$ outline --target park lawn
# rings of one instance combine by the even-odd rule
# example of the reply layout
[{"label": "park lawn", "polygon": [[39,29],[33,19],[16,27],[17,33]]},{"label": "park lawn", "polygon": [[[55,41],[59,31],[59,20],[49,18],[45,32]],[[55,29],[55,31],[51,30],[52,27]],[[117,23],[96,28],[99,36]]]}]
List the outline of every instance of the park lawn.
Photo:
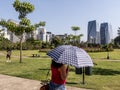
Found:
[{"label": "park lawn", "polygon": [[[92,58],[94,63],[95,63],[94,67],[91,69],[93,70],[92,75],[88,76],[86,74],[85,79],[85,85],[82,84],[82,78],[83,80],[81,73],[80,75],[76,75],[75,72],[75,68],[71,66],[70,69],[69,75],[67,79],[67,85],[72,86],[85,88],[89,88],[95,90],[120,90],[120,63],[119,61],[115,61],[113,60],[117,55],[118,53],[118,58],[117,56],[116,60],[120,60],[119,55],[120,55],[120,51],[118,50],[113,51],[115,52],[111,52],[111,56],[110,60],[105,59],[103,55],[105,54],[105,52],[97,53],[89,53]],[[12,52],[12,61],[11,63],[7,63],[5,57],[5,55],[0,55],[0,73],[3,74],[14,76],[31,79],[37,80],[41,81],[46,79],[46,75],[50,68],[50,64],[51,62],[50,58],[46,57],[43,57],[47,54],[43,53],[40,53],[41,57],[34,58],[30,56],[34,53],[38,53],[38,51],[36,50],[24,50],[23,53],[23,63],[19,63],[19,51],[16,50]],[[7,53],[4,51],[0,51],[0,53]],[[50,74],[48,78],[50,79]],[[100,55],[102,56],[99,56]]]},{"label": "park lawn", "polygon": [[[93,52],[88,54],[90,55],[92,59],[99,59],[103,60],[107,58],[107,52]],[[114,51],[109,52],[110,61],[111,60],[120,60],[120,49],[114,49]]]}]

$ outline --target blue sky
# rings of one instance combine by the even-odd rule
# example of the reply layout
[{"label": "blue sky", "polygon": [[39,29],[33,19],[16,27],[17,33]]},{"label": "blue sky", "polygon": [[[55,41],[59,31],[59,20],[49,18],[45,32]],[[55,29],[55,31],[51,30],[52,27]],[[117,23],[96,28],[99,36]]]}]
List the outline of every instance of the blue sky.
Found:
[{"label": "blue sky", "polygon": [[[71,26],[79,26],[80,28],[80,30],[76,33],[79,34],[83,34],[82,40],[85,41],[87,40],[87,29],[88,21],[95,20],[100,24],[100,23],[107,22],[111,24],[112,25],[113,33],[113,38],[117,36],[117,30],[120,25],[120,18],[119,20],[120,14],[120,0],[19,0],[22,1],[27,1],[29,2],[35,6],[35,9],[32,14],[31,12],[28,16],[28,17],[31,21],[32,25],[41,21],[45,21],[46,23],[46,27],[45,25],[46,30],[51,32],[54,34],[62,34],[66,33],[70,34],[74,34],[75,33],[71,30]],[[12,5],[14,1],[15,0],[1,0],[0,5],[0,18],[8,20],[9,19],[13,19],[17,21],[19,21],[18,18],[18,14],[14,9]]]}]

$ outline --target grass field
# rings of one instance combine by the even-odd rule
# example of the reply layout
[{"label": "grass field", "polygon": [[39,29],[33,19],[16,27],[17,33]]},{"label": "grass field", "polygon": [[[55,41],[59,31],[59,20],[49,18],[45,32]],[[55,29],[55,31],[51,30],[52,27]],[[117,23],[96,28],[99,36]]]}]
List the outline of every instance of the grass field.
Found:
[{"label": "grass field", "polygon": [[[81,73],[80,75],[76,75],[75,72],[75,68],[71,66],[70,69],[69,75],[67,79],[67,85],[73,86],[77,87],[88,88],[95,90],[120,90],[120,49],[117,49],[112,52],[108,53],[110,54],[110,59],[106,59],[107,54],[106,52],[90,53],[89,54],[93,60],[93,61],[95,64],[93,68],[91,69],[93,70],[92,75],[88,76],[86,74],[85,79],[85,85],[82,84],[82,78],[83,80]],[[0,74],[5,74],[9,75],[14,76],[31,79],[38,80],[44,80],[46,79],[46,75],[49,69],[50,69],[50,65],[51,61],[49,57],[47,57],[45,53],[40,53],[41,57],[33,58],[32,55],[34,53],[38,53],[38,51],[36,50],[27,50],[23,51],[23,63],[19,63],[19,51],[16,51],[16,50],[12,52],[12,61],[11,63],[7,63],[5,57],[6,52],[4,51],[0,51]],[[50,80],[50,76],[49,74],[49,78]]]}]

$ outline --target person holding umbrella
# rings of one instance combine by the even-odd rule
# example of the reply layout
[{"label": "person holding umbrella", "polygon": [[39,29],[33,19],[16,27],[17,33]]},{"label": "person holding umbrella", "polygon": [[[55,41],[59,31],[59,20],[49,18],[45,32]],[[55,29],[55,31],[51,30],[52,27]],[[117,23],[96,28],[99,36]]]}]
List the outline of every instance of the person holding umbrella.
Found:
[{"label": "person holding umbrella", "polygon": [[49,86],[49,90],[66,90],[65,86],[67,77],[68,75],[69,70],[69,66],[65,64],[54,62],[56,61],[52,60],[51,67],[51,74],[52,72],[51,80]]},{"label": "person holding umbrella", "polygon": [[[61,45],[57,47],[48,52],[47,51],[47,55],[51,57],[54,61],[58,63],[62,63],[64,65],[65,64],[73,66],[77,68],[91,67],[95,66],[93,64],[93,62],[91,58],[87,52],[83,49],[76,46],[68,45]],[[83,85],[84,83],[84,72],[83,74]],[[63,90],[65,89],[61,89],[59,90]]]}]

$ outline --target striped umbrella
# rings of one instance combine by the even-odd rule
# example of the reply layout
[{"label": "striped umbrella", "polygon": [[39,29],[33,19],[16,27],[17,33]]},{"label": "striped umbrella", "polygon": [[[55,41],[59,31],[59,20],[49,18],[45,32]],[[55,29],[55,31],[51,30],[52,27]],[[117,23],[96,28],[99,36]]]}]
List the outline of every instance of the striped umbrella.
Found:
[{"label": "striped umbrella", "polygon": [[63,45],[59,46],[54,49],[53,49],[46,54],[51,57],[51,59],[52,57],[54,61],[60,63],[66,64],[74,66],[78,68],[83,67],[88,67],[88,66],[92,67],[93,65],[92,59],[91,58],[86,51],[82,49],[77,47],[78,46],[66,45]]}]

